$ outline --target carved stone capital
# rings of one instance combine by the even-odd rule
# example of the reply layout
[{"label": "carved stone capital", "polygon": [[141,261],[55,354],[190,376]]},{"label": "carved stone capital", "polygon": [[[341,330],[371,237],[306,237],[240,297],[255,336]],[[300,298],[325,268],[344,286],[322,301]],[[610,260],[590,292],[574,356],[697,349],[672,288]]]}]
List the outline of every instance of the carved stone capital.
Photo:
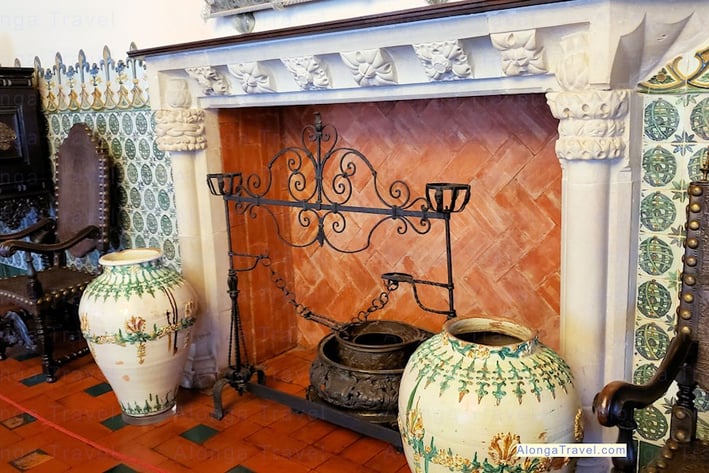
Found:
[{"label": "carved stone capital", "polygon": [[413,44],[414,52],[423,66],[425,74],[433,81],[443,80],[467,79],[472,77],[472,70],[467,55],[460,44],[458,40],[450,40],[427,43]]},{"label": "carved stone capital", "polygon": [[370,86],[393,85],[397,84],[396,71],[393,60],[384,49],[370,49],[339,53],[344,63],[350,70],[356,83],[362,87]]},{"label": "carved stone capital", "polygon": [[155,115],[156,121],[157,146],[163,151],[195,151],[205,149],[207,145],[205,133],[204,114],[204,110],[190,109],[176,109],[172,110],[158,110]]},{"label": "carved stone capital", "polygon": [[210,66],[202,66],[198,67],[191,67],[184,69],[190,77],[197,81],[201,88],[204,95],[228,95],[230,91],[230,85],[228,80],[223,73]]},{"label": "carved stone capital", "polygon": [[270,75],[266,68],[261,65],[257,62],[246,62],[227,66],[229,72],[239,80],[242,88],[247,94],[260,93],[265,93],[274,92],[272,85],[272,80]]},{"label": "carved stone capital", "polygon": [[554,117],[560,120],[559,127],[559,138],[556,144],[556,150],[558,158],[567,160],[582,159],[611,159],[624,157],[625,149],[626,121],[628,117],[628,90],[599,91],[594,89],[577,92],[556,92],[547,94],[547,101]]},{"label": "carved stone capital", "polygon": [[544,50],[543,46],[538,46],[536,38],[536,30],[523,31],[500,33],[494,33],[490,35],[493,47],[501,52],[501,63],[504,74],[508,76],[516,76],[526,74],[543,74],[548,72],[544,57]]}]

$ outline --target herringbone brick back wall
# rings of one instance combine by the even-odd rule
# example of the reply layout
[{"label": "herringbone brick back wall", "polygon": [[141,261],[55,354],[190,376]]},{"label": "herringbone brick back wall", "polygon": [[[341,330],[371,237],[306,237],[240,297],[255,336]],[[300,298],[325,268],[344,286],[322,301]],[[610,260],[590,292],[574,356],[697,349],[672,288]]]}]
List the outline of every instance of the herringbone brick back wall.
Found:
[{"label": "herringbone brick back wall", "polygon": [[[426,182],[450,182],[471,184],[471,199],[465,210],[451,217],[452,247],[456,310],[459,316],[490,316],[511,318],[539,330],[542,342],[558,347],[559,302],[561,171],[554,150],[558,122],[552,117],[542,94],[251,109],[220,111],[222,142],[225,170],[264,173],[264,165],[281,147],[301,144],[302,131],[319,111],[324,123],[332,125],[339,131],[338,145],[355,148],[368,157],[376,171],[379,188],[384,195],[394,180],[406,182],[415,196],[423,195]],[[263,215],[256,219],[239,219],[234,242],[246,251],[270,251],[275,266],[299,302],[318,313],[344,323],[352,318],[384,289],[380,274],[393,271],[413,274],[414,278],[446,282],[444,222],[434,220],[432,230],[423,236],[410,231],[401,236],[394,221],[382,223],[373,234],[369,250],[347,255],[327,247],[289,248],[278,241],[273,223],[263,223]],[[329,331],[325,326],[298,318],[263,267],[242,276],[240,303],[254,357],[264,359],[297,343],[312,346]],[[370,317],[405,321],[438,332],[446,317],[422,311],[416,304],[410,287],[403,285],[390,296],[390,304]],[[337,245],[355,247],[366,238],[375,219],[348,214],[346,231],[341,235],[329,232]],[[381,207],[374,196],[372,179],[363,165],[358,167],[351,205]],[[294,211],[278,211],[280,230],[296,240],[307,237],[309,231],[297,225]],[[435,288],[425,288],[420,294],[423,304],[446,310],[446,291]],[[275,186],[280,198],[285,198],[283,180]]]}]

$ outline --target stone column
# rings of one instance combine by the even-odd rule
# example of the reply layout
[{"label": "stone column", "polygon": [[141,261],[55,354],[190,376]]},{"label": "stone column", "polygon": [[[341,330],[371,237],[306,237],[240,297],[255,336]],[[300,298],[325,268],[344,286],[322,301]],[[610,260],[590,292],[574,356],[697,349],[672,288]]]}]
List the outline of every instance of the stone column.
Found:
[{"label": "stone column", "polygon": [[[553,115],[560,120],[556,151],[562,167],[562,231],[560,329],[560,351],[573,370],[582,405],[586,442],[598,443],[610,441],[616,434],[601,427],[591,410],[594,395],[609,381],[606,377],[625,373],[628,360],[625,343],[633,336],[628,323],[632,283],[631,254],[634,181],[629,163],[629,114],[632,92],[625,90],[595,90],[589,87],[587,44],[585,33],[568,37],[561,44],[566,54],[556,74],[563,91],[547,93],[547,100]],[[609,459],[580,459],[577,472],[608,472]],[[614,364],[620,367],[620,371],[606,368]]]},{"label": "stone column", "polygon": [[206,138],[205,133],[205,114],[203,110],[189,108],[191,97],[186,81],[182,79],[169,79],[164,99],[171,108],[156,111],[156,131],[158,148],[170,153],[174,188],[180,191],[175,193],[178,237],[183,276],[194,286],[199,296],[200,308],[188,359],[183,376],[181,386],[203,388],[212,385],[218,376],[214,344],[212,342],[213,327],[216,310],[213,296],[214,284],[210,283],[208,269],[210,265],[205,261],[203,248],[209,235],[202,235],[202,228],[212,229],[211,221],[207,227],[201,223],[205,217],[200,207],[201,195],[208,195],[206,179],[199,163],[205,161]]}]

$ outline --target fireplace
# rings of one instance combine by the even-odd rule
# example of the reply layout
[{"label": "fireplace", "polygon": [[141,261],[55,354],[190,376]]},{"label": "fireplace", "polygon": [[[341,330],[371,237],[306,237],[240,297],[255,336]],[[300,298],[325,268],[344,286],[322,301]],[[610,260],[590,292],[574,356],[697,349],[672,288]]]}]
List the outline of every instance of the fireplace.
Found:
[{"label": "fireplace", "polygon": [[[553,144],[560,178],[559,206],[558,333],[553,324],[545,329],[552,345],[556,344],[575,372],[585,411],[587,442],[611,441],[615,433],[601,431],[589,409],[594,393],[608,381],[628,377],[635,266],[636,207],[640,140],[640,100],[633,87],[658,67],[706,39],[697,17],[707,13],[708,5],[681,1],[668,12],[660,3],[629,4],[607,0],[555,2],[518,2],[462,1],[371,17],[354,18],[130,52],[145,59],[151,76],[151,106],[156,110],[161,147],[172,153],[183,271],[200,293],[205,313],[195,345],[195,359],[226,360],[227,344],[222,334],[229,321],[229,301],[224,285],[226,243],[222,204],[206,192],[205,174],[223,171],[222,151],[244,144],[224,141],[235,137],[219,130],[227,115],[245,115],[239,127],[249,127],[248,108],[306,106],[322,105],[330,111],[334,104],[392,104],[423,99],[444,101],[466,96],[494,102],[498,96],[528,97],[538,105],[540,120],[558,122],[558,136]],[[502,159],[494,171],[504,174],[509,168]],[[594,462],[580,465],[580,471],[593,471]],[[519,117],[512,111],[505,116],[511,121]],[[285,331],[296,340],[299,333]],[[485,130],[484,137],[496,130]]]}]

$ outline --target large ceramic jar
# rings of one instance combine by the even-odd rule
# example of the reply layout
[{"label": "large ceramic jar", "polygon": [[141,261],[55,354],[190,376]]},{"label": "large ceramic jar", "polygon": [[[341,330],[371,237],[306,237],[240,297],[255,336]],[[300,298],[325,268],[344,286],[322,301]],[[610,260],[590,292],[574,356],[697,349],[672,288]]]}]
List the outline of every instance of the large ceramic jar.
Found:
[{"label": "large ceramic jar", "polygon": [[532,330],[510,321],[480,318],[452,319],[444,324],[443,331],[421,344],[408,361],[402,377],[399,396],[399,424],[404,450],[409,466],[413,472],[440,473],[460,472],[511,473],[537,473],[554,470],[571,471],[568,458],[525,458],[516,456],[516,446],[521,443],[572,443],[582,439],[581,411],[570,368],[555,352],[541,343]]},{"label": "large ceramic jar", "polygon": [[98,260],[104,271],[87,286],[80,301],[79,313],[83,335],[97,364],[111,386],[120,404],[124,421],[130,424],[145,424],[157,422],[174,413],[179,384],[190,346],[190,333],[196,319],[197,302],[194,290],[177,272],[161,265],[161,250],[150,248],[126,250],[105,255]]}]

